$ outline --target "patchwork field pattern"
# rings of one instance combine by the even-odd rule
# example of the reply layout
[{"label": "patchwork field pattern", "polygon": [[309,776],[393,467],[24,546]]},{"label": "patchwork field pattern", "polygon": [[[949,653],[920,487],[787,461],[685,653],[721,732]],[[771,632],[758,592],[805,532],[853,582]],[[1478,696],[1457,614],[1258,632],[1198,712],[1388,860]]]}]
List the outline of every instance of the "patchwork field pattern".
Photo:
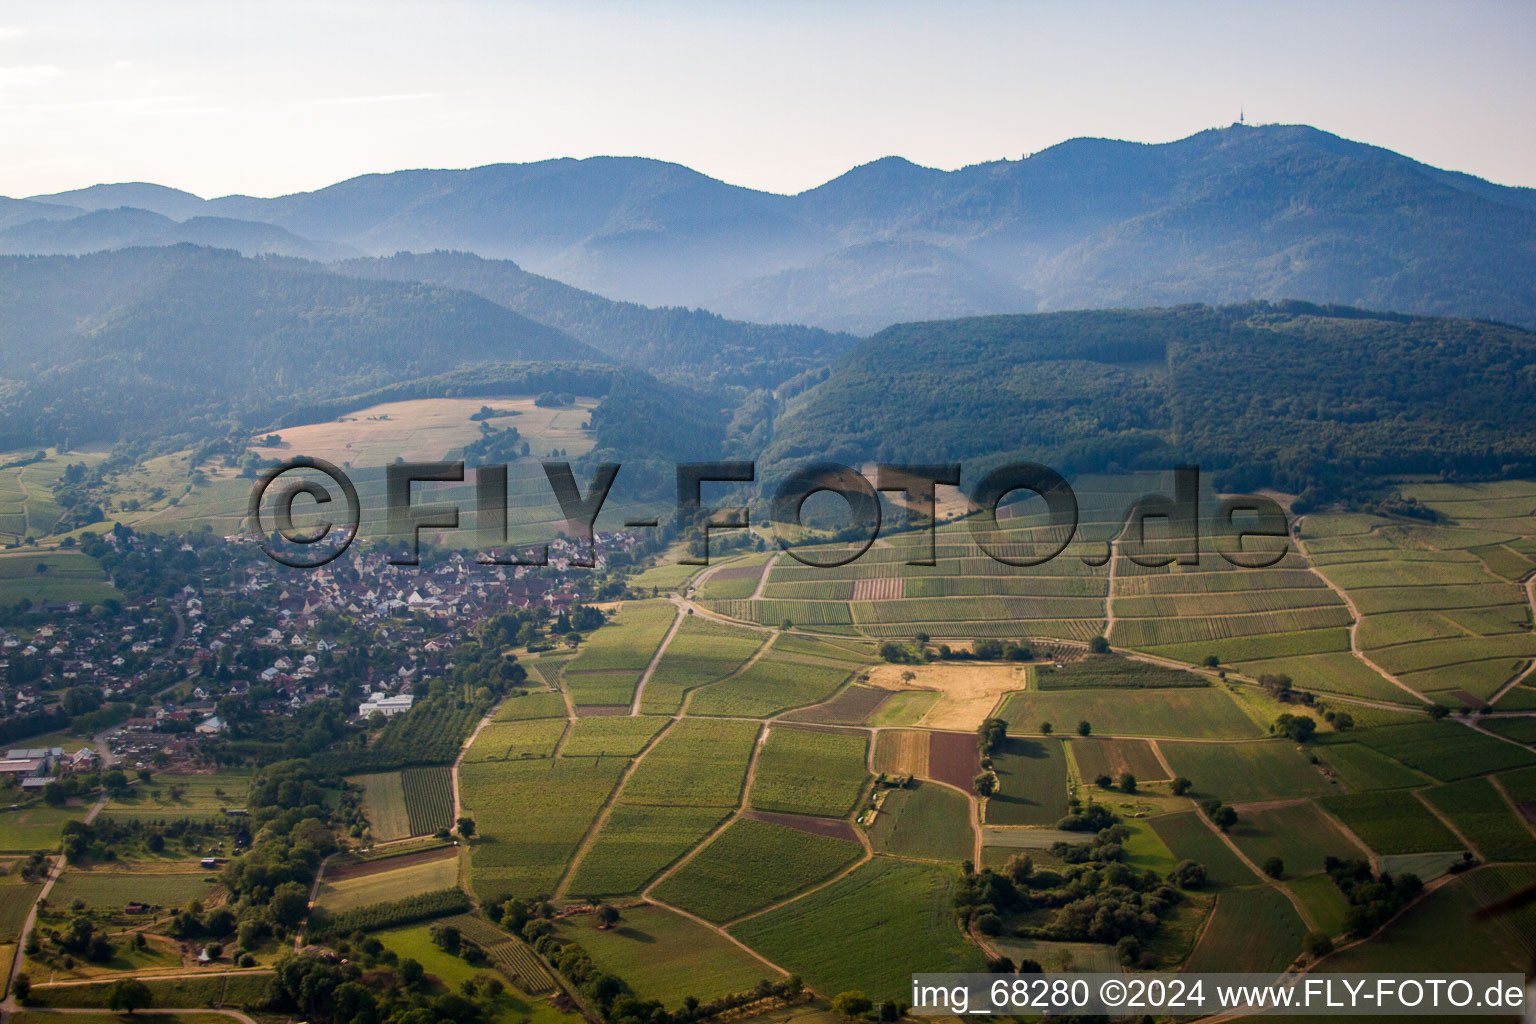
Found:
[{"label": "patchwork field pattern", "polygon": [[567,918],[557,923],[555,934],[563,941],[579,943],[601,969],[624,978],[641,998],[655,999],[676,1011],[688,995],[704,1000],[753,989],[761,979],[780,977],[770,968],[707,927],[655,904],[624,908],[617,928],[599,931],[591,915]]},{"label": "patchwork field pattern", "polygon": [[751,806],[759,810],[844,818],[851,812],[868,775],[866,764],[868,737],[864,732],[813,731],[809,729],[776,726],[769,733],[758,756],[755,777],[749,797]]},{"label": "patchwork field pattern", "polygon": [[640,704],[642,713],[673,714],[680,710],[686,693],[700,686],[722,679],[739,669],[768,639],[762,632],[733,627],[692,616],[686,619],[663,655],[656,672],[646,685]]},{"label": "patchwork field pattern", "polygon": [[1464,845],[1427,807],[1407,791],[1394,790],[1384,792],[1334,795],[1321,800],[1323,807],[1339,819],[1374,851],[1383,854],[1396,854],[1463,850]]},{"label": "patchwork field pattern", "polygon": [[922,963],[939,972],[983,971],[986,957],[958,930],[950,903],[953,869],[877,857],[840,880],[773,911],[749,919],[731,928],[731,933],[778,964],[798,973],[819,991],[841,992],[857,985],[874,999],[899,998],[911,989],[911,964]]},{"label": "patchwork field pattern", "polygon": [[562,675],[565,687],[574,705],[628,705],[633,698],[635,687],[679,612],[669,601],[651,601],[627,602],[617,611],[615,620],[594,632],[584,643],[580,654],[565,666]]},{"label": "patchwork field pattern", "polygon": [[[1302,542],[1322,573],[1349,593],[1362,614],[1357,640],[1367,656],[1410,686],[1453,708],[1486,701],[1536,653],[1528,594],[1516,581],[1533,571],[1531,561],[1516,547],[1536,539],[1536,484],[1420,485],[1403,488],[1403,497],[1415,499],[1441,518],[1432,524],[1363,516],[1350,517],[1349,532]],[[1313,521],[1303,521],[1303,537]]]},{"label": "patchwork field pattern", "polygon": [[480,837],[470,851],[470,879],[474,892],[483,899],[504,898],[513,894],[552,893],[586,832],[623,771],[626,763],[621,759],[554,758],[519,762],[466,763],[460,767],[460,788],[466,811],[476,819]]},{"label": "patchwork field pattern", "polygon": [[1066,755],[1060,740],[1010,737],[1001,749],[992,754],[993,769],[998,781],[998,791],[985,801],[984,819],[988,825],[1053,825],[1068,813],[1068,802]]},{"label": "patchwork field pattern", "polygon": [[1106,775],[1118,780],[1123,772],[1130,772],[1139,783],[1168,778],[1168,774],[1157,757],[1148,741],[1135,739],[1096,739],[1092,737],[1072,739],[1069,744],[1070,753],[1077,767],[1079,777],[1085,780],[1093,780]]},{"label": "patchwork field pattern", "polygon": [[1043,722],[1050,722],[1056,731],[1071,732],[1080,721],[1088,721],[1095,735],[1177,738],[1238,739],[1258,736],[1263,732],[1222,687],[1153,690],[1117,690],[1111,689],[1032,691],[1014,693],[1005,700],[1000,716],[1008,721],[1011,732],[1036,733]]},{"label": "patchwork field pattern", "polygon": [[729,921],[783,899],[836,873],[862,855],[862,847],[856,842],[819,836],[785,826],[747,819],[738,819],[654,890],[657,898],[717,923]]},{"label": "patchwork field pattern", "polygon": [[869,838],[876,851],[904,857],[955,863],[973,856],[974,847],[971,805],[965,796],[951,789],[917,781],[911,787],[887,791],[879,812],[869,831]]}]

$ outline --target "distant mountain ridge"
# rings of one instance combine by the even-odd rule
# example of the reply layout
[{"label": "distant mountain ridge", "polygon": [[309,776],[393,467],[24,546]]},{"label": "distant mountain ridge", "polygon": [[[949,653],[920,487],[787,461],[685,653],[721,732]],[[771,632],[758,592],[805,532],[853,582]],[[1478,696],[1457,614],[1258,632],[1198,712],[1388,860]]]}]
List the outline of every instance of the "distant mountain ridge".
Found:
[{"label": "distant mountain ridge", "polygon": [[86,256],[0,257],[0,434],[10,445],[177,433],[195,423],[228,422],[255,410],[347,395],[397,382],[483,366],[522,363],[610,363],[609,357],[565,334],[471,293],[413,282],[367,281],[333,274],[314,265],[279,259],[245,259],[230,251],[184,246],[123,250]]},{"label": "distant mountain ridge", "polygon": [[[202,215],[277,225],[300,239],[349,246],[374,255],[449,249],[516,261],[522,268],[608,297],[662,306],[697,306],[758,323],[802,323],[863,334],[897,321],[986,313],[1294,298],[1424,314],[1485,317],[1536,327],[1536,190],[1501,186],[1303,126],[1230,126],[1161,145],[1075,139],[1020,160],[990,162],[947,173],[891,157],[862,166],[807,192],[787,197],[729,185],[673,163],[613,157],[366,175],[311,192],[266,199],[232,196],[208,201],[157,185],[100,186],[31,200],[50,219],[59,208],[139,206],[177,220]],[[19,223],[0,203],[0,228]]]},{"label": "distant mountain ridge", "polygon": [[485,259],[469,253],[439,251],[371,259],[354,259],[332,264],[329,269],[348,276],[400,281],[416,281],[473,292],[533,320],[555,327],[619,361],[654,371],[681,373],[693,381],[769,388],[805,370],[820,367],[854,346],[856,337],[793,325],[766,325],[727,320],[706,310],[674,307],[655,308],[611,300],[526,271],[511,261]]}]

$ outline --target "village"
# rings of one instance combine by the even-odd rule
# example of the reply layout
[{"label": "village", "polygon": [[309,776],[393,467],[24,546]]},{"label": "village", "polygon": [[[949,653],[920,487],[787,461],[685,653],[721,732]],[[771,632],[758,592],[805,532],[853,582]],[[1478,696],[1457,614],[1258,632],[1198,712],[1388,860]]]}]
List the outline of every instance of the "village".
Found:
[{"label": "village", "polygon": [[[62,774],[115,766],[189,770],[209,760],[207,741],[228,737],[234,716],[270,719],[295,716],[317,701],[340,700],[362,722],[408,710],[425,685],[451,668],[455,649],[490,617],[507,612],[526,612],[528,622],[559,626],[579,602],[593,599],[615,552],[626,562],[640,541],[628,533],[600,534],[595,568],[574,566],[581,554],[577,542],[562,538],[550,542],[547,567],[488,565],[456,551],[435,555],[422,566],[393,566],[382,549],[356,550],[320,569],[295,570],[258,557],[245,537],[164,538],[119,530],[99,538],[100,556],[128,600],[89,607],[78,601],[39,605],[9,615],[0,626],[0,741],[17,743],[0,763],[0,776],[19,780],[23,790],[41,789]],[[93,742],[66,758],[23,741],[65,728]],[[213,575],[198,567],[222,563],[228,567]],[[525,627],[525,643],[542,631]]]}]

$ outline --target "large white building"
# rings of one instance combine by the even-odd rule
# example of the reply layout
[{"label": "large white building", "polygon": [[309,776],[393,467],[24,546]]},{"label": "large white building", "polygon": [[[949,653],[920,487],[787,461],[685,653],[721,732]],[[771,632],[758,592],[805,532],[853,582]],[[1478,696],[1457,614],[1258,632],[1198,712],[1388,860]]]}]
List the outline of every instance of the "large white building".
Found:
[{"label": "large white building", "polygon": [[387,717],[409,710],[412,706],[414,699],[413,695],[407,694],[392,696],[386,696],[382,691],[370,695],[368,699],[359,705],[358,713],[359,717],[368,718],[374,711],[378,711]]}]

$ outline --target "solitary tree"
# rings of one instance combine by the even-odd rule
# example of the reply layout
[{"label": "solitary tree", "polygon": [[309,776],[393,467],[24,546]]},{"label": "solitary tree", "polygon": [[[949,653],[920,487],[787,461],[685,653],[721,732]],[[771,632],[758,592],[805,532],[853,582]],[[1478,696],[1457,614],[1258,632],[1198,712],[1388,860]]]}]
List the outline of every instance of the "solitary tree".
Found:
[{"label": "solitary tree", "polygon": [[1126,793],[1136,793],[1137,783],[1136,777],[1131,772],[1127,771],[1121,773],[1118,780],[1120,789]]},{"label": "solitary tree", "polygon": [[1176,776],[1171,783],[1171,790],[1174,795],[1179,796],[1185,795],[1192,787],[1192,782],[1188,778],[1181,776]]},{"label": "solitary tree", "polygon": [[467,817],[459,817],[456,823],[460,835],[467,839],[474,836],[476,829],[476,825],[474,819]]},{"label": "solitary tree", "polygon": [[1270,856],[1263,863],[1262,868],[1266,875],[1275,879],[1280,879],[1284,873],[1284,866],[1282,858],[1278,856]]},{"label": "solitary tree", "polygon": [[1089,642],[1089,649],[1091,653],[1098,654],[1104,654],[1109,652],[1110,648],[1108,640],[1103,636],[1096,636]]},{"label": "solitary tree", "polygon": [[605,929],[613,926],[620,918],[620,912],[610,904],[604,903],[597,908],[597,916],[601,927]]},{"label": "solitary tree", "polygon": [[108,1008],[114,1011],[125,1012],[131,1015],[137,1010],[150,1008],[153,1004],[153,993],[145,984],[137,979],[129,978],[116,981],[109,990],[107,1002]]},{"label": "solitary tree", "polygon": [[1051,722],[1047,721],[1041,723],[1040,728],[1041,735],[1050,735],[1053,731],[1053,726]]},{"label": "solitary tree", "polygon": [[1091,735],[1092,729],[1090,722],[1086,720],[1081,720],[1077,726],[1077,734],[1083,737],[1087,737]]}]

